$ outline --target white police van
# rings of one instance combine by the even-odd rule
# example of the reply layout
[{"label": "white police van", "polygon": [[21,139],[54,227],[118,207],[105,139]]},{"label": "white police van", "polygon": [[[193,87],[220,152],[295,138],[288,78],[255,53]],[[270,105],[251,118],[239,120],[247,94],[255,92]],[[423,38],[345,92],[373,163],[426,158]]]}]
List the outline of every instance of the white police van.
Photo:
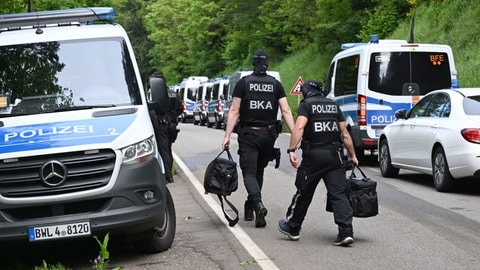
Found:
[{"label": "white police van", "polygon": [[340,107],[346,120],[347,126],[353,140],[358,158],[363,160],[366,149],[373,153],[377,148],[378,136],[384,127],[395,120],[395,111],[402,109],[409,109],[425,94],[437,89],[459,87],[457,77],[452,50],[448,45],[411,43],[401,40],[380,40],[373,34],[369,43],[350,43],[341,45],[342,51],[335,55],[331,62],[326,82],[325,89]]},{"label": "white police van", "polygon": [[0,15],[0,130],[0,241],[53,241],[74,238],[100,236],[109,233],[112,238],[130,240],[141,252],[162,252],[170,247],[174,238],[176,226],[175,208],[165,180],[163,164],[158,153],[149,111],[153,109],[162,109],[168,106],[167,91],[161,78],[152,78],[150,82],[152,101],[147,103],[140,75],[130,42],[124,29],[113,21],[116,15],[113,8],[84,8],[16,14]]},{"label": "white police van", "polygon": [[196,95],[196,100],[194,104],[193,113],[193,124],[203,126],[207,123],[207,112],[209,104],[212,94],[214,82],[210,80],[200,82],[199,88]]},{"label": "white police van", "polygon": [[210,127],[214,126],[216,129],[220,129],[224,121],[225,99],[228,93],[228,89],[229,79],[228,77],[221,77],[219,78],[215,78],[213,82],[213,86],[211,99],[209,102],[207,112],[207,126]]},{"label": "white police van", "polygon": [[204,76],[191,76],[183,79],[180,83],[177,94],[178,94],[183,103],[183,107],[184,109],[182,113],[179,117],[180,121],[183,123],[190,119],[193,119],[193,110],[195,105],[197,92],[200,86],[200,83],[208,80],[208,77]]}]

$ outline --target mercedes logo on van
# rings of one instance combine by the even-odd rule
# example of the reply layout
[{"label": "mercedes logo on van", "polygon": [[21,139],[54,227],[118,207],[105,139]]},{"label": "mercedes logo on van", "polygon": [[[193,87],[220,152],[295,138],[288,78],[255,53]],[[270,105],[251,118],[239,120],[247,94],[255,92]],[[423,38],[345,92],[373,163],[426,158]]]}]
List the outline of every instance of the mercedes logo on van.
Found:
[{"label": "mercedes logo on van", "polygon": [[40,177],[42,182],[47,185],[53,187],[61,185],[66,179],[67,175],[67,169],[65,165],[60,162],[55,160],[52,160],[47,162],[41,167],[40,172]]}]

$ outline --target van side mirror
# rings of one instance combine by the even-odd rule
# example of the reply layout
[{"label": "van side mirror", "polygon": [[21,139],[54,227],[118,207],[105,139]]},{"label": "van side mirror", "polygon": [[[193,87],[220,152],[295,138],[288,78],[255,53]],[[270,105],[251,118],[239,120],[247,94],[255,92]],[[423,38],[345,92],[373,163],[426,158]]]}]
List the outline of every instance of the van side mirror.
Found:
[{"label": "van side mirror", "polygon": [[169,103],[168,89],[165,82],[163,78],[157,77],[150,77],[149,81],[151,94],[151,99],[148,103],[148,106],[149,110],[162,111],[168,111],[170,102]]},{"label": "van side mirror", "polygon": [[402,119],[406,119],[406,110],[404,109],[400,109],[395,112],[395,116],[397,120]]}]

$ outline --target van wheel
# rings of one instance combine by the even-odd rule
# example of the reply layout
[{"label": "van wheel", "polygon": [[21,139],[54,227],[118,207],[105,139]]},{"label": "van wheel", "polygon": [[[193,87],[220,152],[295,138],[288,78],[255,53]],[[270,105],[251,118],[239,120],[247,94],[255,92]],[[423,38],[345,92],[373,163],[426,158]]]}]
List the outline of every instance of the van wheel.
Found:
[{"label": "van wheel", "polygon": [[383,177],[394,177],[398,175],[399,171],[399,169],[392,166],[390,153],[388,143],[386,139],[384,139],[380,142],[379,159],[379,165],[380,171]]},{"label": "van wheel", "polygon": [[162,252],[168,250],[171,246],[173,242],[176,230],[176,216],[174,204],[173,199],[170,192],[168,188],[166,190],[166,195],[164,224],[156,227],[152,231],[152,235],[148,238],[134,244],[135,248],[140,252],[149,254]]},{"label": "van wheel", "polygon": [[451,191],[454,185],[454,179],[449,172],[449,168],[444,151],[440,146],[435,151],[433,156],[432,165],[432,173],[434,185],[437,191],[444,192]]}]

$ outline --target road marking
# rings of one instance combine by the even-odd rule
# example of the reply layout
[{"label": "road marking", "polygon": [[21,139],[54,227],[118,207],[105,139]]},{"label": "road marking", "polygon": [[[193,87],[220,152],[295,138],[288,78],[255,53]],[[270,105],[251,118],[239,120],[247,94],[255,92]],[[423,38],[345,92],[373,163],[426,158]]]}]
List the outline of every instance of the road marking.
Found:
[{"label": "road marking", "polygon": [[204,192],[205,190],[203,185],[176,154],[172,150],[173,157],[175,161],[195,188],[199,194],[203,195],[202,197],[219,218],[224,224],[228,228],[247,251],[256,261],[262,269],[274,270],[279,269],[273,262],[255,243],[242,228],[238,224],[233,227],[230,227],[224,216],[220,205],[218,201],[211,195],[205,195]]}]

